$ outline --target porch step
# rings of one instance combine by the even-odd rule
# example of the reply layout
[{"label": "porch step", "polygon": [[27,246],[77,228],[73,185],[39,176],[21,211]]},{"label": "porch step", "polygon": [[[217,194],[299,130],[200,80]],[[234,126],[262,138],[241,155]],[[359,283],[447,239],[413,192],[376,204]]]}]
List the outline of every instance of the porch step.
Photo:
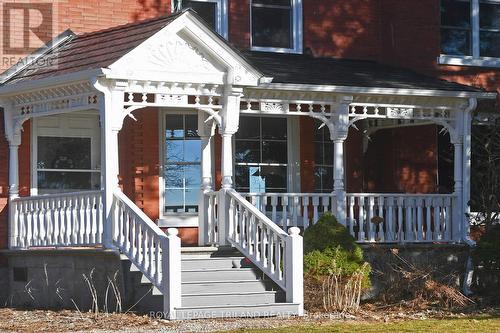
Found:
[{"label": "porch step", "polygon": [[259,291],[255,292],[239,291],[231,293],[226,292],[214,293],[196,293],[190,294],[182,293],[182,301],[181,303],[182,307],[199,307],[213,305],[225,306],[230,305],[255,304],[267,304],[276,302],[276,291]]},{"label": "porch step", "polygon": [[176,309],[176,318],[181,320],[188,319],[231,318],[246,317],[254,318],[255,317],[265,317],[278,316],[285,317],[297,315],[298,313],[299,304],[289,303],[273,303],[269,304],[257,304],[249,305],[227,306],[212,305],[212,306],[183,307]]},{"label": "porch step", "polygon": [[[262,272],[254,266],[233,248],[182,248],[181,277],[181,307],[176,309],[177,319],[185,319],[227,317],[260,317],[282,315],[293,315],[298,313],[299,306],[295,304],[285,303],[285,293],[271,280],[264,277]],[[147,312],[152,311],[163,311],[163,296],[160,291],[152,286],[149,280],[132,264],[126,259],[127,266],[126,283],[134,282],[134,286],[124,286],[134,289],[135,294],[130,301],[138,303],[135,310]]]},{"label": "porch step", "polygon": [[271,288],[266,288],[266,283],[262,280],[235,280],[229,281],[223,280],[221,281],[200,281],[182,282],[182,293],[189,294],[206,292],[208,290],[214,293],[228,292],[228,293],[245,291],[248,292],[261,292]]}]

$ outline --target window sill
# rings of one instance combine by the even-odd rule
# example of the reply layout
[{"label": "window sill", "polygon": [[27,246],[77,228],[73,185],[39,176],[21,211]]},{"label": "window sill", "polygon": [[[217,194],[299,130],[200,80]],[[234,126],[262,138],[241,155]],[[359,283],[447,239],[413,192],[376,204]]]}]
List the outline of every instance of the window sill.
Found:
[{"label": "window sill", "polygon": [[484,57],[459,56],[440,55],[437,60],[438,64],[443,65],[469,66],[476,67],[483,67],[500,68],[500,58]]},{"label": "window sill", "polygon": [[265,47],[251,46],[250,50],[253,51],[265,52],[280,53],[298,54],[302,54],[302,49],[293,49],[283,48]]},{"label": "window sill", "polygon": [[188,214],[167,214],[158,219],[158,227],[199,227],[198,214],[196,213],[191,214],[187,213]]}]

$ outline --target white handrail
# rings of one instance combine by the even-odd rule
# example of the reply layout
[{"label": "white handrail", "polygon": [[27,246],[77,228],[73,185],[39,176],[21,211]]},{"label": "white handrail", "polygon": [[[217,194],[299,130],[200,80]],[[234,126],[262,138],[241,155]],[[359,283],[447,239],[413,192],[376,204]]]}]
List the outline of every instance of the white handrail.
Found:
[{"label": "white handrail", "polygon": [[228,241],[250,260],[279,286],[285,290],[287,295],[287,302],[303,304],[302,270],[303,265],[302,238],[299,234],[300,230],[295,227],[290,228],[289,235],[285,232],[264,214],[233,189],[220,191],[226,194],[224,198],[230,202],[225,206],[229,208],[228,220]]},{"label": "white handrail", "polygon": [[83,191],[79,192],[54,194],[15,198],[10,201],[10,217],[9,244],[10,248],[49,247],[70,246],[93,246],[102,244],[103,222],[102,191]]},{"label": "white handrail", "polygon": [[164,299],[164,310],[170,320],[175,318],[175,309],[181,306],[181,259],[180,240],[177,229],[173,228],[168,229],[166,234],[139,208],[120,190],[116,190],[113,194],[112,223],[113,227],[113,244],[117,246],[151,283],[163,293]]}]

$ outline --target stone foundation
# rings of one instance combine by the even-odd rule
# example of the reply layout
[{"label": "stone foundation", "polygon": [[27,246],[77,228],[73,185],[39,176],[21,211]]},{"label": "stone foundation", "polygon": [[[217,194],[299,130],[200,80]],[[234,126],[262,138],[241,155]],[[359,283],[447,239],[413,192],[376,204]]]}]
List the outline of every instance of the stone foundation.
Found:
[{"label": "stone foundation", "polygon": [[65,250],[46,249],[42,250],[16,251],[5,251],[8,260],[7,277],[9,286],[5,305],[15,307],[45,309],[77,309],[81,311],[87,311],[93,307],[93,296],[85,276],[89,280],[97,298],[99,309],[103,309],[107,306],[110,312],[114,311],[117,299],[109,282],[109,278],[116,283],[120,296],[124,299],[123,278],[119,253],[97,249],[69,249]]}]

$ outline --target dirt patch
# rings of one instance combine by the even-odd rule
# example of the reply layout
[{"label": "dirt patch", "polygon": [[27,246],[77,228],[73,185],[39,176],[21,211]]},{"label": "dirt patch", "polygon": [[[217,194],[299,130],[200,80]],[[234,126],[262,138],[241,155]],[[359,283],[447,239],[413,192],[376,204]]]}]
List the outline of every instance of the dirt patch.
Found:
[{"label": "dirt patch", "polygon": [[59,332],[136,332],[209,332],[255,328],[262,329],[268,329],[312,324],[319,326],[337,323],[356,322],[396,322],[408,320],[423,320],[431,318],[464,318],[486,314],[500,316],[500,309],[489,308],[480,310],[474,309],[464,310],[460,312],[443,311],[438,308],[430,308],[423,310],[413,310],[404,303],[389,305],[369,303],[363,305],[360,311],[355,314],[314,312],[300,318],[243,318],[178,321],[171,322],[133,314],[99,314],[96,318],[93,314],[67,310],[57,311],[33,310],[28,311],[5,308],[0,310],[0,331],[50,333]]}]

